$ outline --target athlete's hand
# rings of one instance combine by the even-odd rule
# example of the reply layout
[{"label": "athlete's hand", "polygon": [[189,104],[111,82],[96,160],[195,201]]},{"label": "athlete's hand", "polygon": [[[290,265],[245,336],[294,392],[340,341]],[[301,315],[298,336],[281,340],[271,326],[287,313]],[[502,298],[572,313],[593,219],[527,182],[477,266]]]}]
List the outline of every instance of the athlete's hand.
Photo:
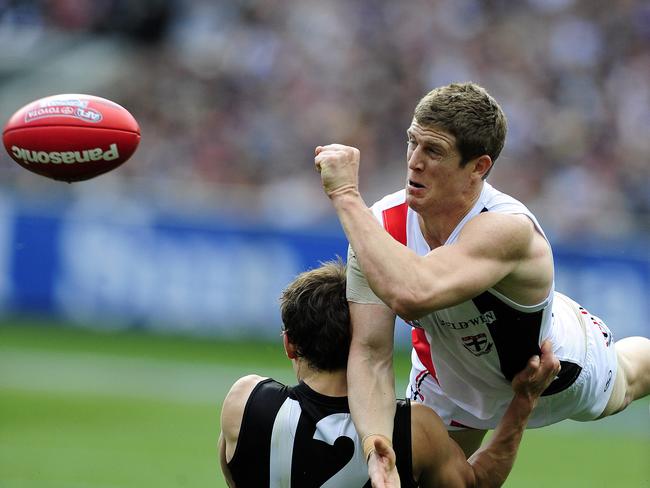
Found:
[{"label": "athlete's hand", "polygon": [[321,175],[322,185],[325,192],[330,198],[334,198],[339,195],[349,193],[358,194],[358,173],[360,157],[360,151],[356,148],[339,144],[331,144],[329,145],[316,147],[315,152],[315,166]]},{"label": "athlete's hand", "polygon": [[373,488],[398,488],[401,486],[399,477],[396,466],[396,456],[394,450],[384,438],[377,436],[374,440],[374,450],[372,450],[368,459],[368,472],[371,482]]},{"label": "athlete's hand", "polygon": [[539,397],[555,378],[560,371],[561,367],[560,362],[553,353],[551,341],[547,340],[541,344],[541,353],[530,358],[525,369],[516,375],[512,382],[512,387],[516,395],[529,399],[535,404]]}]

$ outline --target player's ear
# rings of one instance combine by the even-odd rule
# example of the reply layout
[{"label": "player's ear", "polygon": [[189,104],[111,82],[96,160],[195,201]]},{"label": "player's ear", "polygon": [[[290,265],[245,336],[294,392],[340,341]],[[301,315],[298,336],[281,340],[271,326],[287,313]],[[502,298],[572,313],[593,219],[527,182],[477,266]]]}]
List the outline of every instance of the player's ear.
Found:
[{"label": "player's ear", "polygon": [[493,164],[490,156],[486,155],[479,156],[474,162],[474,172],[483,180],[490,170]]},{"label": "player's ear", "polygon": [[286,331],[283,331],[282,333],[284,349],[286,354],[289,359],[295,359],[298,357],[296,351],[296,347],[290,342],[286,333]]}]

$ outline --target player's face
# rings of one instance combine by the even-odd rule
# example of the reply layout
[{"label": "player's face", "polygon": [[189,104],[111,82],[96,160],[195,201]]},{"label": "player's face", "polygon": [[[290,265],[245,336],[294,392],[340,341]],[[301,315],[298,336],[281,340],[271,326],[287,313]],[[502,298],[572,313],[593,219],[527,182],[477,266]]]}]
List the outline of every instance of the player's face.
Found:
[{"label": "player's face", "polygon": [[408,166],[406,186],[407,202],[409,206],[420,213],[429,208],[450,204],[455,200],[463,195],[469,186],[471,169],[467,167],[460,168],[461,156],[457,148],[455,137],[446,131],[432,127],[419,125],[414,119],[407,131],[408,142],[407,157]]}]

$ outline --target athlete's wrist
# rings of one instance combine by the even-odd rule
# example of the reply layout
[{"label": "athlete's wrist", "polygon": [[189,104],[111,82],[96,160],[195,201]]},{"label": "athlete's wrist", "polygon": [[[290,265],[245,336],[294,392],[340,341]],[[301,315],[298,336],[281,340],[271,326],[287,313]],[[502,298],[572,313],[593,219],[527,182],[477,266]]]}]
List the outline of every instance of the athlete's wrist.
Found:
[{"label": "athlete's wrist", "polygon": [[331,200],[333,205],[337,208],[357,204],[360,202],[363,203],[360,193],[358,189],[355,185],[347,185],[336,190],[328,194],[328,195]]},{"label": "athlete's wrist", "polygon": [[532,395],[519,392],[515,394],[511,403],[514,409],[518,412],[521,417],[529,417],[532,412],[538,403],[539,397],[538,395]]},{"label": "athlete's wrist", "polygon": [[375,446],[375,439],[379,438],[383,439],[392,449],[392,440],[383,434],[373,433],[365,435],[362,439],[362,446],[364,454],[364,457],[367,463],[371,455],[376,451]]}]

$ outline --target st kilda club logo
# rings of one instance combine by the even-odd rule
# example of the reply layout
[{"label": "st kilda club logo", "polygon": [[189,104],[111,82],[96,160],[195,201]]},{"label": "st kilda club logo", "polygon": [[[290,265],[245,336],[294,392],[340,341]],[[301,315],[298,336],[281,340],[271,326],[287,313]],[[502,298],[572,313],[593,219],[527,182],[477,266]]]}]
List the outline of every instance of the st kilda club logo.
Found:
[{"label": "st kilda club logo", "polygon": [[489,353],[493,347],[493,343],[489,341],[487,335],[484,333],[480,333],[476,335],[466,336],[461,338],[464,347],[469,351],[476,356],[480,356]]}]

